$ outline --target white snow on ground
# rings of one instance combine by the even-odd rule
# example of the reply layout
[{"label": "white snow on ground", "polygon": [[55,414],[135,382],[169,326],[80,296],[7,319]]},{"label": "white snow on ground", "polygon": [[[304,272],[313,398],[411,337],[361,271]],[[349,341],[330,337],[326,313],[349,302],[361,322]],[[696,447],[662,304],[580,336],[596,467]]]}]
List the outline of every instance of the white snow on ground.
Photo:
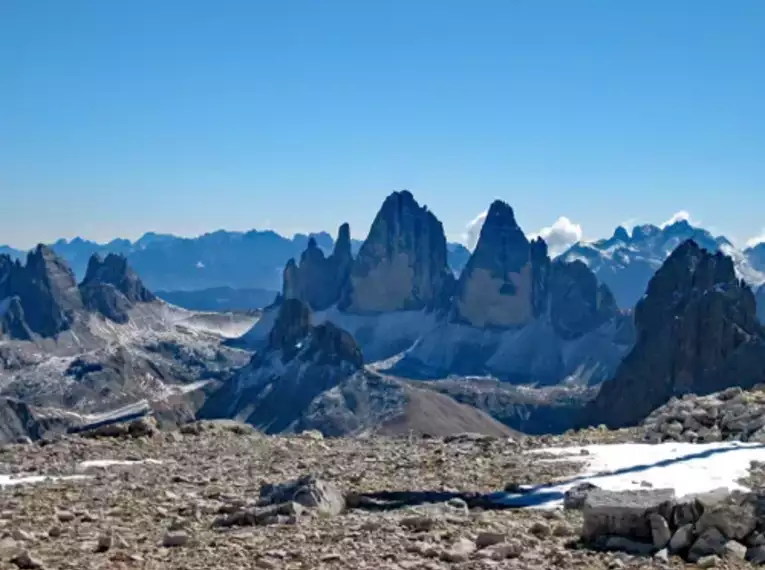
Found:
[{"label": "white snow on ground", "polygon": [[74,480],[87,478],[88,477],[80,475],[55,477],[47,476],[34,476],[18,477],[7,475],[0,475],[0,487],[24,484],[31,484],[49,481],[54,482],[64,480]]},{"label": "white snow on ground", "polygon": [[[0,474],[0,488],[2,487],[23,484],[33,484],[47,482],[53,482],[69,480],[79,480],[90,479],[91,475],[78,475],[56,476],[39,475],[19,477],[12,475],[6,475]],[[159,465],[162,465],[162,461],[151,459],[144,460],[92,460],[81,462],[76,466],[76,472],[81,473],[93,468],[107,468],[113,466]]]},{"label": "white snow on ground", "polygon": [[737,481],[746,476],[752,461],[765,461],[765,445],[734,442],[723,442],[707,444],[673,443],[651,444],[606,444],[581,447],[538,449],[530,453],[551,454],[557,456],[552,459],[543,458],[539,461],[582,461],[582,470],[580,474],[552,484],[525,488],[523,493],[496,493],[492,497],[497,503],[529,507],[548,508],[560,507],[566,491],[581,483],[591,483],[607,490],[626,490],[652,488],[673,488],[678,497],[726,487],[731,490],[745,488]]},{"label": "white snow on ground", "polygon": [[132,466],[144,464],[161,465],[161,461],[152,459],[140,460],[108,460],[94,460],[84,461],[78,464],[78,469],[85,470],[92,468],[105,468],[113,466]]}]

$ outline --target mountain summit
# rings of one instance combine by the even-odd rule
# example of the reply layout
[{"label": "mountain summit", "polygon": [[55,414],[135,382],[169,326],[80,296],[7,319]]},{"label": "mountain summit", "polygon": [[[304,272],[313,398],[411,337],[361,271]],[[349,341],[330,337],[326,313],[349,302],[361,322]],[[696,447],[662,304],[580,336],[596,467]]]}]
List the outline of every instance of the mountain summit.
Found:
[{"label": "mountain summit", "polygon": [[626,309],[633,308],[643,295],[651,278],[673,251],[686,240],[692,240],[701,247],[712,252],[720,251],[733,258],[737,274],[753,286],[765,282],[765,276],[753,261],[757,258],[750,252],[740,252],[723,236],[716,237],[704,229],[695,227],[686,220],[679,220],[661,227],[649,224],[635,226],[630,235],[624,227],[618,227],[611,238],[590,242],[578,242],[558,258],[568,261],[578,260],[588,265],[600,282],[606,284],[613,293],[619,307]]},{"label": "mountain summit", "polygon": [[454,278],[447,260],[447,244],[442,224],[426,207],[420,206],[409,191],[395,192],[387,197],[373,222],[368,235],[352,265],[349,285],[340,304],[341,309],[349,313],[371,314],[395,311],[442,307],[447,305],[453,288]]},{"label": "mountain summit", "polygon": [[733,385],[749,388],[765,380],[765,330],[756,317],[755,300],[751,288],[736,277],[733,261],[722,253],[710,253],[689,239],[676,249],[650,281],[646,295],[638,304],[635,311],[637,338],[635,346],[620,365],[614,378],[604,383],[597,397],[590,407],[587,418],[588,423],[603,423],[615,427],[634,425],[672,397],[688,393],[703,394],[714,392]]}]

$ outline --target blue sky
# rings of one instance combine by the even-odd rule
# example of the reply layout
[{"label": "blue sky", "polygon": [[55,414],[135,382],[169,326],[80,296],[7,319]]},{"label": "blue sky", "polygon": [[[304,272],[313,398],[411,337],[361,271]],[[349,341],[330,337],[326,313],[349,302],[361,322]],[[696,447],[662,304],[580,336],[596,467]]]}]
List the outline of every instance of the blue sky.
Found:
[{"label": "blue sky", "polygon": [[196,1],[2,0],[0,16],[0,242],[23,246],[60,237],[133,238],[148,230],[193,235],[217,229],[272,228],[284,233],[329,229],[349,220],[355,237],[363,237],[382,199],[393,189],[409,188],[441,218],[450,237],[459,238],[467,223],[499,196],[513,205],[523,228],[532,233],[565,215],[595,239],[627,220],[660,223],[679,211],[742,242],[765,229],[765,3],[760,0],[580,0],[369,0]]}]

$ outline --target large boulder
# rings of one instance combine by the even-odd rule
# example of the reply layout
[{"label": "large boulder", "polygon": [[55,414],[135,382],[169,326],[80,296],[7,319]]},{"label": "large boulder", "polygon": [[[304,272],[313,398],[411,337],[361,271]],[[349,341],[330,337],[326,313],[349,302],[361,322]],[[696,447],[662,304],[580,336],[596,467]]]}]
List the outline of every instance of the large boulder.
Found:
[{"label": "large boulder", "polygon": [[604,383],[598,395],[587,411],[586,422],[618,427],[636,424],[673,396],[689,393],[706,394],[734,385],[748,388],[765,381],[765,330],[756,317],[754,296],[750,288],[736,277],[732,260],[721,253],[711,254],[692,241],[687,241],[674,251],[649,284],[646,295],[637,306],[635,314],[637,340],[633,349],[620,365],[614,378]]},{"label": "large boulder", "polygon": [[400,191],[392,194],[386,199],[374,220],[368,235],[352,265],[349,283],[343,295],[340,306],[346,312],[362,314],[374,314],[405,310],[433,309],[447,306],[453,289],[454,277],[447,261],[447,244],[442,223],[425,207],[419,205],[410,192]]}]

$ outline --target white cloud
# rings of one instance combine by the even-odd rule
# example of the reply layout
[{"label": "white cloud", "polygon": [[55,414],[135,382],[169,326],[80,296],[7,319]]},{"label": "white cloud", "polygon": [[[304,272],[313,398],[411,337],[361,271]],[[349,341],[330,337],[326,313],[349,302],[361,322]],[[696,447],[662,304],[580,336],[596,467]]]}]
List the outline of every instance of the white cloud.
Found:
[{"label": "white cloud", "polygon": [[765,228],[759,235],[758,235],[746,241],[746,246],[750,248],[754,247],[762,243],[765,243]]},{"label": "white cloud", "polygon": [[661,224],[661,228],[666,227],[680,221],[686,221],[694,226],[699,226],[698,222],[691,221],[691,216],[689,212],[685,210],[681,210],[673,215],[670,219]]},{"label": "white cloud", "polygon": [[548,245],[548,250],[551,257],[559,255],[574,244],[582,239],[583,231],[581,225],[573,222],[565,216],[561,216],[551,226],[543,228],[537,233],[529,237],[542,237]]},{"label": "white cloud", "polygon": [[472,252],[475,248],[488,212],[484,211],[476,216],[476,217],[467,224],[463,237],[463,241],[466,247]]}]

